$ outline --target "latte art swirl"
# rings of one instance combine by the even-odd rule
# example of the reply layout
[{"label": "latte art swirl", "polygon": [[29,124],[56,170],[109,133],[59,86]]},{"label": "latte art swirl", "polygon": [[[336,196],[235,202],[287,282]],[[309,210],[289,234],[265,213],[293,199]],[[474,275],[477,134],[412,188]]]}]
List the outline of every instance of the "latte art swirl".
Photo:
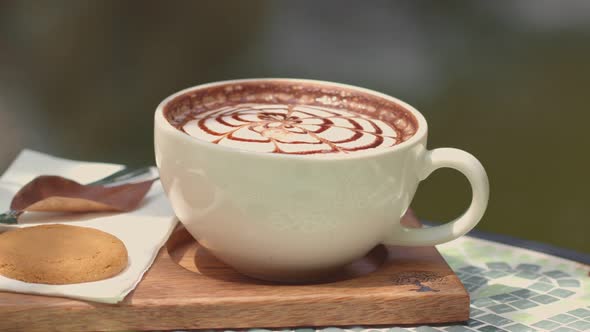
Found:
[{"label": "latte art swirl", "polygon": [[340,109],[333,109],[319,106],[247,103],[228,105],[194,114],[191,119],[183,123],[181,130],[193,137],[216,144],[250,151],[289,154],[346,153],[368,149],[380,149],[392,147],[415,133],[402,130],[407,127],[414,127],[400,123],[395,126],[369,116]]}]

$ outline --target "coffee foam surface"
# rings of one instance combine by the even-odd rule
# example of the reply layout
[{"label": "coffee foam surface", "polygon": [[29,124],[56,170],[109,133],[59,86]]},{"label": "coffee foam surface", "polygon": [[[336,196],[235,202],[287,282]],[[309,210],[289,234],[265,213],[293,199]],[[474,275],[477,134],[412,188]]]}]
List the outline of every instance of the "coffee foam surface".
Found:
[{"label": "coffee foam surface", "polygon": [[176,97],[164,106],[164,114],[168,121],[179,130],[197,139],[220,145],[249,151],[288,154],[344,154],[371,149],[386,149],[407,140],[415,134],[418,128],[416,120],[412,114],[398,105],[380,97],[357,91],[307,83],[298,84],[283,81],[261,82],[252,81],[197,89]]},{"label": "coffee foam surface", "polygon": [[190,136],[217,144],[251,151],[296,154],[325,153],[346,153],[371,148],[377,149],[390,147],[396,144],[397,133],[393,127],[382,121],[343,110],[315,106],[268,104],[241,104],[234,106],[228,106],[218,109],[197,114],[194,119],[187,122],[182,128]]}]

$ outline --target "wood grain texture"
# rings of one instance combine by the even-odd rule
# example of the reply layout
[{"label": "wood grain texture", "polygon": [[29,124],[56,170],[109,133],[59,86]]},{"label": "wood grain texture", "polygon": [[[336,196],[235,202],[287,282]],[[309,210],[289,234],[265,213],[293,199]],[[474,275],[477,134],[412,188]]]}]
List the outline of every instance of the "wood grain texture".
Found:
[{"label": "wood grain texture", "polygon": [[[200,248],[181,227],[173,235],[159,254],[155,263],[138,286],[122,303],[115,305],[101,304],[58,298],[0,292],[0,331],[85,331],[148,330],[271,327],[441,323],[467,320],[469,315],[469,297],[459,280],[434,247],[377,247],[363,259],[347,267],[331,280],[311,285],[282,285],[251,279],[237,273]],[[412,214],[403,218],[406,225],[418,225]]]}]

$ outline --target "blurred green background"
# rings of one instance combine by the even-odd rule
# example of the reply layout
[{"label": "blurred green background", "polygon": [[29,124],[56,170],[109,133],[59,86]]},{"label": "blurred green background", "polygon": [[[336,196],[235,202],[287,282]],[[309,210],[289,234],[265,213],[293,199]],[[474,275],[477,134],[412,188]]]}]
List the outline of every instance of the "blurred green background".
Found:
[{"label": "blurred green background", "polygon": [[[210,81],[251,77],[296,77],[336,81],[370,88],[398,97],[419,109],[430,122],[429,147],[449,146],[464,149],[476,155],[487,168],[491,185],[490,207],[478,229],[538,241],[590,253],[589,145],[590,104],[590,0],[454,1],[71,1],[1,1],[0,11],[0,169],[4,169],[22,148],[26,147],[69,158],[142,165],[153,163],[152,114],[160,100],[179,89]],[[467,205],[470,193],[466,180],[455,171],[440,170],[422,184],[413,205],[421,219],[445,221],[457,216]]]}]

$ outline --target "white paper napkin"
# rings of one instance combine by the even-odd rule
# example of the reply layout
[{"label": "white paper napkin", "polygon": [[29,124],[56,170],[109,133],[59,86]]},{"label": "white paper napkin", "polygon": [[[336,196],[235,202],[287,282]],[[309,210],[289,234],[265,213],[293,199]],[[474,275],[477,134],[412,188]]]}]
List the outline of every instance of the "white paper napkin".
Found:
[{"label": "white paper napkin", "polygon": [[[124,242],[129,254],[127,268],[120,274],[112,278],[100,281],[67,285],[52,285],[27,283],[0,276],[0,291],[5,291],[65,297],[105,303],[116,303],[121,301],[130,291],[134,289],[153,262],[159,250],[168,238],[177,222],[159,181],[155,181],[138,209],[128,213],[95,213],[64,215],[65,214],[26,213],[20,217],[18,225],[0,225],[0,231],[16,227],[25,227],[50,223],[65,223],[78,226],[91,227],[113,234]],[[14,194],[25,184],[39,175],[59,175],[83,183],[93,182],[124,168],[120,165],[74,161],[59,158],[29,150],[23,150],[0,178],[0,213],[7,210]],[[152,177],[157,176],[157,169],[152,168]]]}]

